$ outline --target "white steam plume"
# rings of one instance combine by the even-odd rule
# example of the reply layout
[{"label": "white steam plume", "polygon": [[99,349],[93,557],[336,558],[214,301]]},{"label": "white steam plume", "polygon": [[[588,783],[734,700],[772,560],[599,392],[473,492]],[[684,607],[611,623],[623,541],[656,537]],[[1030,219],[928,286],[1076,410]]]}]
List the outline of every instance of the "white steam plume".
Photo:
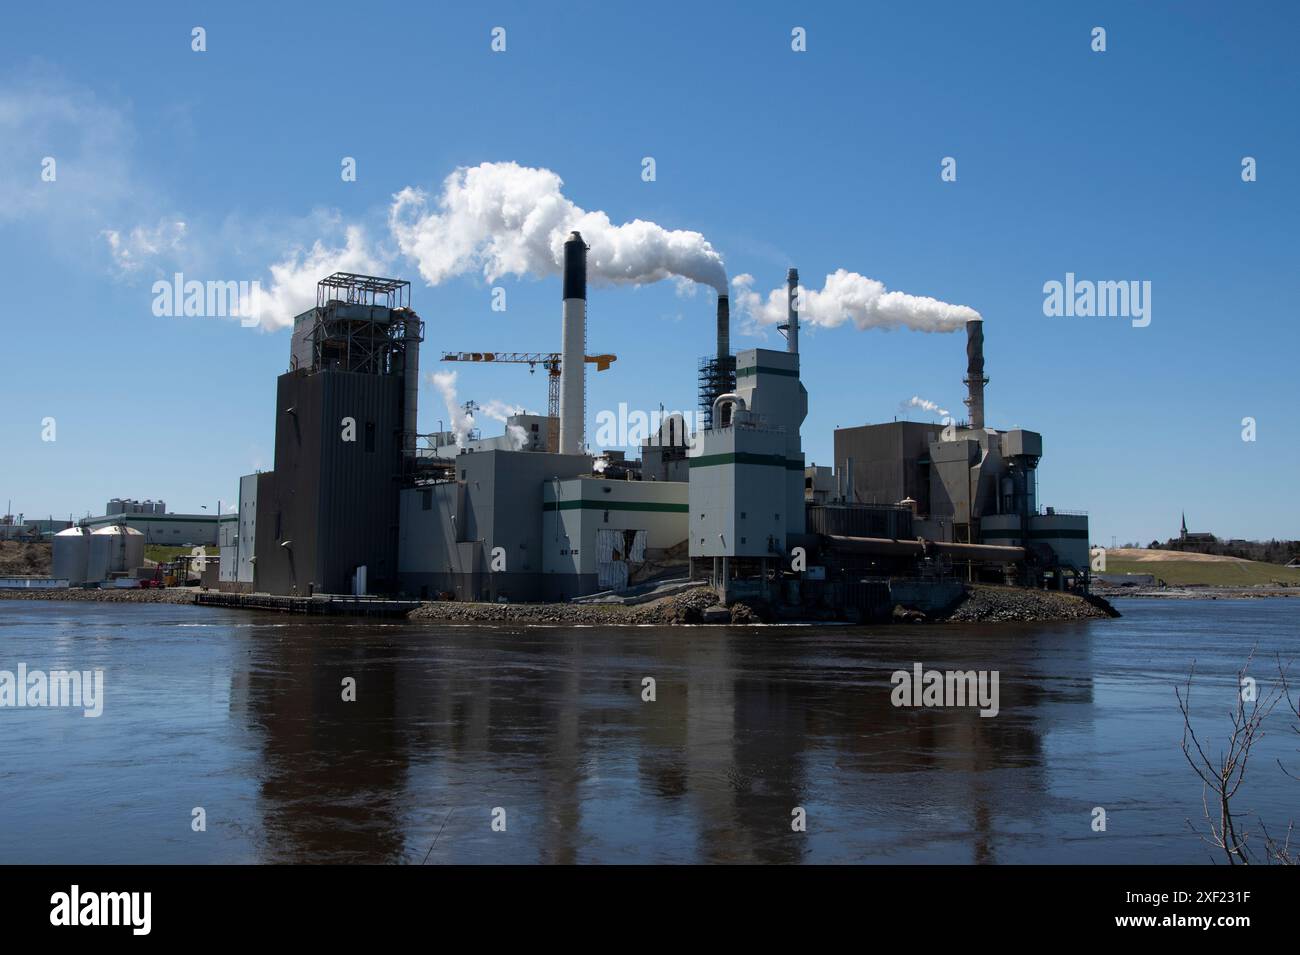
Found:
[{"label": "white steam plume", "polygon": [[315,306],[318,281],[338,271],[375,275],[385,272],[384,262],[370,249],[363,230],[357,226],[348,226],[345,233],[345,247],[329,249],[318,240],[307,251],[295,250],[287,259],[270,267],[272,281],[270,289],[263,289],[260,296],[260,326],[266,331],[292,325],[295,316]]},{"label": "white steam plume", "polygon": [[523,406],[510,404],[498,399],[492,399],[479,407],[483,414],[487,417],[502,423],[506,423],[507,419],[511,416],[528,413]]},{"label": "white steam plume", "polygon": [[727,281],[722,258],[699,232],[669,229],[638,219],[615,226],[604,212],[583,210],[563,194],[561,177],[549,170],[505,162],[459,168],[445,179],[441,193],[432,204],[424,190],[408,187],[394,196],[389,215],[390,228],[402,252],[416,261],[421,274],[431,286],[472,271],[479,271],[489,283],[504,275],[552,275],[563,271],[563,244],[571,231],[579,230],[588,246],[588,277],[593,283],[644,284],[675,277],[726,291]]},{"label": "white steam plume", "polygon": [[918,396],[914,396],[902,404],[902,408],[918,408],[936,414],[942,418],[947,418],[951,416],[949,411],[940,407],[937,403]]},{"label": "white steam plume", "polygon": [[492,399],[478,409],[487,417],[505,424],[505,435],[511,440],[514,450],[522,450],[528,442],[528,435],[524,428],[516,424],[508,424],[508,417],[527,413],[523,406],[511,405],[498,399]]},{"label": "white steam plume", "polygon": [[438,391],[443,399],[448,416],[449,428],[455,435],[457,447],[464,447],[473,426],[473,419],[459,404],[456,391],[457,371],[428,373],[427,379]]},{"label": "white steam plume", "polygon": [[[928,297],[887,290],[882,282],[842,269],[826,276],[824,287],[819,291],[799,286],[800,323],[832,328],[851,320],[859,330],[874,328],[905,328],[927,332],[951,332],[964,328],[966,321],[981,320],[980,313],[967,306],[950,304]],[[784,286],[771,291],[766,298],[752,290],[754,276],[743,274],[733,278],[732,302],[756,326],[783,324],[787,318],[787,292]]]}]

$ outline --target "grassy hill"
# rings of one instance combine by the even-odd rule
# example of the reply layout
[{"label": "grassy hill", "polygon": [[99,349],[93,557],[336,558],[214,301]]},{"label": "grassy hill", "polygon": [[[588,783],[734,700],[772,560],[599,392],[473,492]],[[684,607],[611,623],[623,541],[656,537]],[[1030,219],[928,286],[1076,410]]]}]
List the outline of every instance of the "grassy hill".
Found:
[{"label": "grassy hill", "polygon": [[1138,560],[1114,557],[1108,552],[1106,564],[1106,574],[1152,574],[1172,586],[1202,585],[1207,586],[1247,586],[1284,584],[1300,588],[1300,570],[1291,570],[1279,565],[1235,559],[1221,560]]}]

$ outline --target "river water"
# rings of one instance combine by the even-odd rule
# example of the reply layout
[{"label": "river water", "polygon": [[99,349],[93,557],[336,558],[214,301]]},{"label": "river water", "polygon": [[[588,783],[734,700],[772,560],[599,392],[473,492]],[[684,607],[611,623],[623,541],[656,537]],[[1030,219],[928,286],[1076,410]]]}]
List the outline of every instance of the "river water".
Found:
[{"label": "river water", "polygon": [[[1119,620],[985,626],[571,629],[440,625],[294,617],[190,606],[0,601],[0,670],[104,670],[103,715],[90,719],[74,708],[0,708],[0,863],[360,862],[457,862],[1198,863],[1213,857],[1186,822],[1201,820],[1201,787],[1179,749],[1183,723],[1173,693],[1195,659],[1194,722],[1217,752],[1234,699],[1235,673],[1255,645],[1260,692],[1275,683],[1274,653],[1300,658],[1300,600],[1126,601]],[[1283,705],[1269,721],[1238,803],[1280,830],[1300,813],[1300,783],[1282,774],[1277,758],[1300,775],[1299,742]],[[891,672],[924,668],[998,671],[999,713],[985,718],[972,708],[898,708],[891,705]],[[1106,831],[1094,831],[1094,807],[1105,809]],[[643,701],[644,679],[654,679],[654,701]],[[347,680],[355,680],[355,701],[343,700]],[[207,827],[194,832],[198,807]]]}]

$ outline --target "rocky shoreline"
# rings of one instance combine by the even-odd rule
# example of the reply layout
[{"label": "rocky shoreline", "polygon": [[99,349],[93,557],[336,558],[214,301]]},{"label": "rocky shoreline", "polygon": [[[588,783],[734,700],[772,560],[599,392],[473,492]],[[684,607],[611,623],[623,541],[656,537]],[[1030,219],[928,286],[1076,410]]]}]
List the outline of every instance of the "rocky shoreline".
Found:
[{"label": "rocky shoreline", "polygon": [[1176,600],[1258,599],[1273,598],[1300,597],[1300,588],[1205,587],[1130,588],[1123,587],[1102,589],[1099,593],[1107,599],[1130,598],[1150,598]]},{"label": "rocky shoreline", "polygon": [[67,589],[10,589],[0,590],[0,600],[26,600],[134,603],[194,604],[198,588],[140,589],[90,589],[71,588]]},{"label": "rocky shoreline", "polygon": [[[425,603],[408,614],[410,620],[467,623],[477,622],[585,626],[634,626],[715,623],[726,625],[835,623],[830,621],[771,619],[760,609],[737,603],[728,608],[719,608],[713,591],[703,587],[637,606],[565,604],[496,604],[447,601]],[[1104,599],[1071,594],[1004,587],[976,586],[968,589],[966,595],[944,613],[930,615],[896,606],[892,619],[896,623],[954,624],[993,622],[1030,622],[1064,620],[1104,619],[1121,616]]]},{"label": "rocky shoreline", "polygon": [[[451,601],[425,602],[407,615],[410,620],[464,623],[478,622],[544,624],[579,626],[639,626],[672,625],[704,622],[704,611],[718,603],[712,590],[700,587],[672,596],[638,605],[549,603],[533,604],[500,604]],[[731,622],[749,622],[752,612],[741,603],[730,608]]]},{"label": "rocky shoreline", "polygon": [[[450,601],[424,602],[407,614],[408,620],[426,622],[512,624],[568,626],[665,626],[709,623],[729,625],[837,623],[831,620],[773,619],[763,608],[737,603],[728,608],[720,607],[712,590],[701,587],[638,605],[557,603],[503,604]],[[1120,616],[1104,599],[1055,592],[980,585],[968,588],[966,595],[944,613],[927,614],[899,606],[894,609],[893,622],[947,624],[1095,619]],[[0,590],[0,600],[65,600],[114,603],[195,604],[198,588],[122,589]]]},{"label": "rocky shoreline", "polygon": [[1096,619],[1106,619],[1122,616],[1104,598],[1052,591],[988,586],[975,586],[968,589],[965,597],[939,621],[952,624],[986,622],[1025,622]]}]

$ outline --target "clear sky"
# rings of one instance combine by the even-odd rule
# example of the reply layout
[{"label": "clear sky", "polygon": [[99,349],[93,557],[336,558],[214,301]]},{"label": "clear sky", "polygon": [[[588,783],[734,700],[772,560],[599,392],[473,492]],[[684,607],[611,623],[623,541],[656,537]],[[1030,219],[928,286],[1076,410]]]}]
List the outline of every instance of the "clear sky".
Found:
[{"label": "clear sky", "polygon": [[[236,319],[155,316],[151,284],[160,277],[277,282],[271,266],[337,262],[373,261],[414,283],[413,305],[426,321],[425,369],[446,349],[559,350],[561,281],[554,275],[487,278],[476,268],[429,286],[388,228],[393,194],[412,186],[436,196],[457,167],[510,162],[554,171],[568,200],[620,224],[636,218],[702,234],[727,264],[766,294],[793,264],[812,289],[838,268],[863,274],[892,289],[977,309],[986,319],[988,424],[1043,432],[1040,502],[1090,512],[1095,543],[1146,541],[1175,533],[1183,509],[1192,528],[1236,537],[1300,537],[1300,512],[1288,491],[1300,474],[1297,406],[1300,17],[1293,3],[583,4],[94,4],[10,6],[0,44],[0,275],[4,290],[0,409],[0,502],[32,516],[100,513],[108,497],[164,498],[178,512],[235,499],[238,475],[272,465],[275,377],[288,366],[288,332],[243,327]],[[807,328],[801,340],[810,411],[802,435],[808,461],[831,464],[832,428],[929,414],[900,406],[914,395],[960,411],[965,360],[963,336],[855,326]],[[714,294],[668,281],[591,289],[588,350],[618,353],[615,367],[590,377],[589,434],[600,408],[694,408],[696,360],[712,348]],[[1045,316],[1043,285],[1070,272],[1082,280],[1151,282],[1151,319]],[[545,379],[518,366],[462,369],[457,397],[545,409]],[[734,347],[784,347],[778,334],[737,318]],[[447,415],[437,391],[422,388],[420,429],[432,432]],[[507,311],[491,310],[491,286],[507,289]],[[1242,157],[1255,157],[1257,181],[1242,181]],[[943,157],[956,159],[957,181],[941,180]],[[490,49],[495,26],[506,28],[506,52]],[[1106,28],[1106,52],[1092,51],[1094,26]],[[192,51],[193,27],[206,29],[206,52]],[[806,29],[806,52],[791,50],[793,28]],[[356,182],[341,178],[342,158],[356,159]],[[1256,441],[1242,441],[1244,417],[1256,419]],[[42,181],[44,157],[56,159],[56,180]],[[655,158],[655,181],[643,181],[643,157]],[[359,246],[340,259],[351,226]]]}]

